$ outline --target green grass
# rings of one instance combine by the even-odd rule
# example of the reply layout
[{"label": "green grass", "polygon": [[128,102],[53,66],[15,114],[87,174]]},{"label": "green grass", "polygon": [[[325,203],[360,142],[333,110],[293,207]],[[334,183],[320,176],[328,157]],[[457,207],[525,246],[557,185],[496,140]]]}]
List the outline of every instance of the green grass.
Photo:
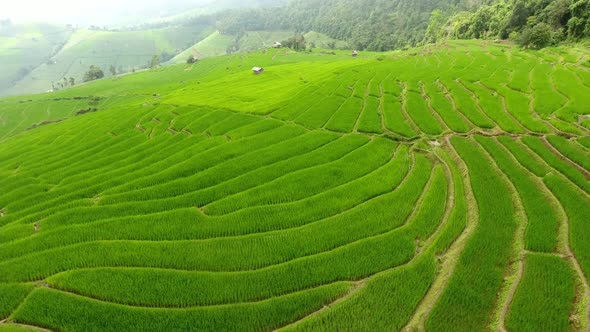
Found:
[{"label": "green grass", "polygon": [[[283,209],[278,210],[284,212],[284,216],[276,215],[277,219],[287,223],[287,218],[293,219],[294,226],[299,226],[307,220],[310,226],[303,229],[302,237],[286,234],[286,241],[293,241],[292,249],[268,252],[266,245],[256,249],[258,245],[266,241],[261,242],[259,238],[247,239],[235,243],[235,260],[230,260],[230,249],[226,241],[206,241],[202,243],[191,241],[185,241],[178,243],[161,243],[114,241],[103,241],[72,246],[60,247],[63,243],[59,238],[60,231],[54,234],[59,236],[55,238],[49,237],[46,242],[53,242],[56,250],[62,253],[58,255],[68,255],[74,259],[65,264],[72,266],[84,267],[93,260],[97,262],[107,260],[116,263],[117,261],[135,265],[142,261],[139,257],[133,258],[134,253],[141,247],[144,251],[150,249],[154,253],[161,251],[160,257],[171,267],[186,268],[207,265],[211,269],[234,270],[244,268],[257,268],[282,261],[287,258],[295,258],[306,253],[313,253],[319,245],[325,249],[335,245],[349,237],[357,241],[362,234],[366,234],[368,230],[351,232],[346,238],[340,236],[319,241],[308,234],[330,234],[325,227],[335,222],[342,223],[347,226],[338,230],[347,235],[351,228],[362,226],[361,219],[353,223],[351,221],[363,216],[369,221],[376,223],[370,235],[376,235],[381,230],[386,232],[388,223],[395,221],[398,225],[403,223],[405,217],[410,214],[413,206],[427,179],[423,176],[428,173],[428,163],[421,159],[415,170],[404,184],[399,190],[389,194],[378,196],[374,193],[360,191],[357,198],[345,195],[351,191],[348,186],[341,189],[342,195],[337,195],[331,199],[339,204],[347,203],[351,206],[362,203],[361,196],[366,195],[376,197],[361,207],[335,215],[317,223],[318,211],[298,211],[296,204],[291,211]],[[171,227],[170,222],[168,227],[160,227],[156,230],[152,229],[163,219],[153,219],[154,225],[146,227],[141,226],[136,229],[142,233],[136,233],[135,239],[148,238],[163,239],[163,229],[168,228],[171,238],[175,238],[176,227]],[[17,259],[26,263],[17,271],[5,271],[5,277],[19,279],[26,278],[32,272],[30,268],[36,265],[39,271],[39,262],[25,256]],[[113,234],[109,227],[103,224],[97,224],[96,230],[89,229],[87,233],[104,238],[127,238],[126,233],[133,234],[124,230]],[[218,218],[209,221],[210,227],[202,226],[187,234],[188,238],[203,237],[195,234],[204,232],[209,228],[209,233],[219,231],[226,233],[228,231],[219,228],[219,224],[224,222]],[[377,211],[373,211],[374,207],[392,203],[400,200],[401,197],[408,200],[399,210],[391,211],[388,215],[384,216]],[[39,257],[48,262],[44,275],[53,271],[57,272],[60,268],[56,261],[52,263],[55,249],[39,253]],[[258,231],[262,230],[261,221],[249,221],[248,215],[256,216],[256,210],[242,212],[242,219],[245,219],[244,227]],[[191,259],[179,261],[172,255],[166,254],[170,250],[189,250],[201,253],[197,255],[193,254]],[[114,247],[127,247],[123,251],[131,254],[119,257],[104,257],[100,252],[109,250]],[[250,248],[249,250],[262,250],[260,255],[255,255],[246,260],[242,255],[244,246]],[[82,251],[90,253],[86,261],[74,258]],[[270,234],[267,239],[269,244],[275,243],[276,234]],[[188,209],[184,214],[176,216],[181,220],[188,215],[195,215]],[[302,241],[311,241],[305,250],[301,250]],[[381,181],[382,175],[377,173],[372,181]],[[215,264],[224,256],[226,257],[224,265]],[[391,166],[402,166],[398,163],[404,159],[395,162]],[[402,171],[399,175],[399,182],[404,174]],[[236,217],[230,215],[227,219],[233,219]],[[12,248],[24,247],[23,244]],[[225,247],[225,254],[220,249]],[[382,191],[392,187],[386,186]],[[297,205],[305,205],[304,201]],[[311,230],[318,228],[316,233]],[[324,197],[318,197],[319,202]],[[152,219],[140,218],[147,221]],[[4,252],[9,253],[8,247]],[[323,202],[330,202],[324,198]],[[182,223],[177,225],[182,228]],[[103,231],[97,232],[98,228]],[[343,200],[344,196],[347,200]]]},{"label": "green grass", "polygon": [[555,195],[562,205],[567,215],[570,226],[569,230],[570,244],[575,255],[585,275],[590,274],[590,241],[588,241],[588,233],[590,226],[587,221],[587,216],[590,211],[590,200],[588,196],[580,195],[579,190],[566,181],[562,176],[552,174],[547,176],[544,180],[547,186]]},{"label": "green grass", "polygon": [[577,140],[577,142],[581,144],[586,150],[590,150],[590,137],[579,137]]},{"label": "green grass", "polygon": [[405,96],[405,107],[409,116],[424,133],[432,135],[437,135],[442,133],[442,129],[436,119],[431,113],[426,102],[421,95],[417,84],[413,84],[408,87],[408,90]]},{"label": "green grass", "polygon": [[443,120],[448,127],[455,132],[462,133],[468,132],[469,128],[468,124],[464,121],[458,113],[453,110],[453,106],[450,100],[447,98],[445,96],[435,82],[426,85],[426,91],[431,100],[432,106],[439,115]]},{"label": "green grass", "polygon": [[571,142],[564,138],[560,136],[548,136],[547,140],[549,141],[551,145],[555,148],[567,158],[574,162],[585,169],[585,170],[590,171],[590,153],[577,146]]},{"label": "green grass", "polygon": [[350,286],[344,282],[334,284],[280,298],[249,304],[236,304],[217,308],[211,307],[179,309],[145,308],[131,307],[98,301],[49,289],[36,289],[14,317],[17,322],[53,328],[63,328],[67,330],[106,331],[137,330],[185,331],[189,329],[210,330],[226,330],[239,328],[244,331],[255,331],[275,328],[297,319],[342,295]]},{"label": "green grass", "polygon": [[547,146],[543,143],[541,139],[534,137],[524,137],[522,141],[551,167],[556,171],[564,175],[581,189],[590,194],[590,181],[577,169],[566,161],[562,159]]},{"label": "green grass", "polygon": [[535,110],[542,118],[546,118],[563,106],[567,101],[564,97],[556,93],[551,81],[552,68],[550,64],[544,63],[539,64],[533,69],[531,85],[534,92],[534,104]]},{"label": "green grass", "polygon": [[211,57],[226,54],[227,50],[234,38],[232,35],[222,35],[218,32],[214,31],[204,39],[199,41],[169,61],[173,63],[185,63],[189,56],[195,56],[200,59],[204,57]]},{"label": "green grass", "polygon": [[504,109],[504,104],[497,93],[480,84],[464,83],[477,97],[482,108],[487,116],[491,118],[502,129],[509,133],[522,133],[524,132],[521,126],[519,126],[517,122],[512,119]]},{"label": "green grass", "polygon": [[441,157],[450,169],[450,171],[454,187],[453,209],[449,215],[446,227],[442,230],[436,239],[434,239],[432,248],[436,254],[440,254],[446,252],[449,248],[464,230],[467,223],[467,201],[465,195],[464,181],[457,166],[450,158],[447,151],[441,151],[442,156]]},{"label": "green grass", "polygon": [[329,49],[332,45],[337,49],[349,50],[350,46],[347,42],[334,39],[324,34],[313,31],[304,34],[306,42],[310,45],[314,45],[319,48],[324,49]]},{"label": "green grass", "polygon": [[16,309],[32,290],[34,286],[27,284],[0,284],[0,293],[2,296],[0,299],[0,319],[6,319]]},{"label": "green grass", "polygon": [[381,134],[382,132],[382,112],[380,102],[378,98],[374,96],[368,96],[364,102],[362,114],[360,116],[357,129],[360,132],[368,133]]},{"label": "green grass", "polygon": [[[288,331],[332,331],[337,330],[341,331],[382,330],[400,330],[411,316],[413,308],[417,306],[420,300],[425,294],[434,276],[436,269],[435,260],[430,256],[425,256],[402,268],[385,272],[372,279],[357,293],[345,302],[341,303],[325,313],[311,318],[299,325],[283,330]],[[365,317],[359,320],[358,317]]]},{"label": "green grass", "polygon": [[522,92],[503,87],[501,87],[497,90],[505,99],[507,109],[521,125],[531,131],[539,133],[547,133],[548,129],[546,125],[539,120],[535,119],[529,107],[531,100],[530,95],[524,94]]},{"label": "green grass", "polygon": [[[190,66],[184,63],[101,80],[56,92],[0,99],[0,322],[0,330],[20,329],[24,325],[63,331],[196,330],[211,331],[237,330],[376,331],[423,327],[428,331],[482,331],[504,325],[510,330],[570,330],[569,318],[581,320],[580,331],[588,327],[576,310],[585,299],[574,277],[570,260],[576,258],[585,276],[590,275],[587,158],[590,147],[583,121],[587,72],[574,63],[552,65],[554,54],[521,50],[509,44],[474,41],[453,41],[390,53],[364,53],[353,59],[347,50],[302,52],[263,50],[205,58]],[[137,38],[137,50],[146,39],[165,49],[175,46],[174,36],[192,32],[159,30]],[[526,257],[522,276],[504,322],[498,322],[519,257]],[[283,36],[284,32],[248,32],[240,42],[253,49]],[[68,48],[74,50],[90,38],[100,44],[109,33],[78,33]],[[222,49],[233,36],[213,35],[200,45]],[[521,203],[528,222],[521,240],[516,216]],[[574,60],[586,51],[572,45],[558,50]],[[332,43],[329,37],[311,34],[320,43]],[[267,69],[259,76],[250,72],[253,65]],[[575,256],[561,258],[567,243]],[[560,231],[568,221],[568,240]],[[76,114],[90,106],[96,111]],[[561,207],[568,220],[560,219]]]},{"label": "green grass", "polygon": [[383,82],[385,92],[382,97],[382,103],[384,120],[386,128],[397,134],[406,137],[413,137],[417,134],[408,123],[402,111],[402,100],[400,95],[401,89],[398,84],[398,82],[392,81]]},{"label": "green grass", "polygon": [[506,327],[511,330],[518,331],[537,331],[541,330],[552,331],[567,331],[571,329],[570,315],[572,311],[575,294],[573,270],[565,260],[558,257],[539,254],[528,254],[525,260],[525,271],[516,293],[507,318]]},{"label": "green grass", "polygon": [[513,157],[524,167],[531,173],[537,176],[542,178],[550,172],[550,168],[533,152],[526,148],[526,145],[519,141],[508,137],[499,137],[498,140],[506,149],[510,151]]},{"label": "green grass", "polygon": [[[482,151],[476,147],[474,143],[465,139],[455,138],[451,142],[467,165],[479,211],[479,220],[472,238],[468,242],[460,258],[459,265],[450,280],[448,285],[433,310],[427,322],[427,329],[438,331],[466,331],[483,330],[491,321],[496,299],[496,294],[499,290],[509,261],[511,249],[508,244],[512,242],[516,228],[516,221],[514,217],[514,210],[508,188],[502,181],[495,167],[486,162]],[[469,312],[469,316],[465,316],[465,312]]]},{"label": "green grass", "polygon": [[460,112],[475,125],[479,127],[488,129],[494,127],[494,125],[478,108],[471,94],[459,82],[447,80],[443,81],[441,79],[441,84],[443,84],[450,93],[451,97],[453,98],[459,112]]},{"label": "green grass", "polygon": [[588,112],[586,106],[590,101],[590,87],[586,86],[569,68],[559,64],[554,70],[553,75],[553,80],[556,90],[567,97],[568,101],[563,107],[556,111],[555,115],[559,118],[565,121],[570,122],[576,121],[578,115],[587,114]]},{"label": "green grass", "polygon": [[350,97],[341,105],[337,111],[330,119],[326,124],[324,128],[331,130],[345,133],[350,132],[353,130],[358,118],[359,118],[363,108],[363,100],[359,98],[355,97]]},{"label": "green grass", "polygon": [[553,252],[557,249],[558,237],[559,219],[547,195],[544,191],[542,184],[530,177],[525,169],[516,165],[507,152],[500,147],[499,144],[492,139],[488,139],[481,137],[475,138],[488,152],[495,161],[498,166],[507,176],[517,189],[520,199],[524,206],[528,221],[527,229],[525,237],[525,249],[538,252]]}]

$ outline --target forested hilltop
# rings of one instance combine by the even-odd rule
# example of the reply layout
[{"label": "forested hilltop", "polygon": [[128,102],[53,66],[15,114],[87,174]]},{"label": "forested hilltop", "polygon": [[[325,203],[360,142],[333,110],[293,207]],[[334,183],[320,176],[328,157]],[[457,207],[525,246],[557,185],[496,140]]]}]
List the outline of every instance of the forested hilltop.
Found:
[{"label": "forested hilltop", "polygon": [[472,0],[466,1],[450,0],[294,0],[281,7],[237,10],[216,14],[208,19],[214,19],[220,32],[228,34],[238,34],[243,31],[256,30],[293,30],[302,32],[313,31],[322,32],[333,38],[347,41],[356,48],[377,51],[390,50],[432,42],[446,38],[453,39],[470,39],[475,38],[504,39],[510,38],[526,47],[538,48],[568,39],[577,39],[590,35],[590,0]]}]

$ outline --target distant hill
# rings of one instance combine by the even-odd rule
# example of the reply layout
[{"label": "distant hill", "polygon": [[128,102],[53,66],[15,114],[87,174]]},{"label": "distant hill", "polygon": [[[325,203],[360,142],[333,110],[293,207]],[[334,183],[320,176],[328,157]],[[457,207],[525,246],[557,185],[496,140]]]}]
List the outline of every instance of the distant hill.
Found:
[{"label": "distant hill", "polygon": [[38,24],[15,24],[5,21],[0,26],[0,73],[0,96],[7,89],[26,76],[33,70],[43,63],[47,61],[62,48],[72,33],[72,29],[64,25]]},{"label": "distant hill", "polygon": [[541,48],[590,36],[590,0],[570,0],[548,1],[518,0],[504,1],[494,0],[308,0],[275,1],[267,0],[222,0],[203,4],[178,14],[153,20],[119,31],[99,29],[71,31],[39,25],[11,32],[0,40],[0,70],[10,73],[0,80],[0,95],[40,92],[55,89],[55,83],[72,78],[78,83],[90,65],[100,66],[107,74],[111,65],[120,73],[144,68],[154,55],[159,55],[163,63],[181,63],[194,54],[197,58],[268,48],[273,42],[287,39],[296,32],[303,34],[308,42],[307,46],[333,49],[342,48],[377,51],[400,49],[455,39],[510,39],[525,48]]},{"label": "distant hill", "polygon": [[53,89],[53,85],[71,77],[79,84],[85,74],[91,64],[100,67],[108,77],[112,74],[109,71],[110,66],[114,66],[118,74],[129,72],[146,67],[153,55],[159,55],[165,61],[188,47],[204,38],[212,32],[211,28],[206,26],[187,26],[147,30],[122,32],[104,31],[96,31],[84,29],[76,30],[70,37],[68,41],[51,60],[41,64],[13,86],[5,90],[5,94],[18,94],[36,92],[43,92]]},{"label": "distant hill", "polygon": [[[228,51],[235,52],[246,52],[271,48],[274,42],[281,42],[295,35],[292,31],[246,31],[238,35],[224,34],[220,34],[218,30],[170,60],[170,63],[184,63],[191,55],[200,59],[207,57],[226,54]],[[333,39],[323,34],[312,31],[304,34],[308,47],[329,49],[330,48],[337,48],[341,49],[349,46],[346,42]]]},{"label": "distant hill", "polygon": [[183,63],[191,56],[201,58],[225,54],[229,45],[234,41],[234,37],[230,35],[222,35],[217,31],[213,31],[209,36],[188,48],[170,60],[171,63]]},{"label": "distant hill", "polygon": [[471,0],[467,1],[453,0],[292,0],[287,5],[276,8],[250,9],[219,13],[217,17],[219,31],[226,33],[236,33],[240,31],[269,30],[318,31],[336,39],[348,41],[354,48],[378,51],[384,51],[425,44],[444,38],[449,39],[506,39],[510,38],[526,47],[539,47],[529,39],[541,37],[545,44],[556,44],[565,40],[574,40],[590,36],[590,0],[565,0],[547,1],[525,0]]},{"label": "distant hill", "polygon": [[[144,68],[155,54],[160,56],[162,63],[192,47],[216,31],[215,23],[208,19],[194,21],[196,17],[201,17],[232,8],[257,8],[284,4],[287,1],[261,0],[227,0],[211,1],[190,1],[181,6],[173,6],[161,5],[169,12],[178,14],[152,19],[157,8],[147,8],[137,13],[144,16],[144,23],[137,22],[138,17],[128,17],[119,21],[113,28],[93,26],[89,28],[75,29],[70,25],[30,24],[14,24],[7,20],[0,23],[0,95],[13,95],[27,93],[36,93],[61,88],[58,84],[65,78],[80,83],[90,65],[98,66],[108,75],[110,66],[114,66],[119,74]],[[215,42],[210,46],[205,46],[205,53],[209,55],[224,54],[234,37],[224,36],[220,52],[215,50]],[[126,22],[133,23],[133,27],[117,28]],[[207,51],[207,47],[213,47],[213,51]]]}]

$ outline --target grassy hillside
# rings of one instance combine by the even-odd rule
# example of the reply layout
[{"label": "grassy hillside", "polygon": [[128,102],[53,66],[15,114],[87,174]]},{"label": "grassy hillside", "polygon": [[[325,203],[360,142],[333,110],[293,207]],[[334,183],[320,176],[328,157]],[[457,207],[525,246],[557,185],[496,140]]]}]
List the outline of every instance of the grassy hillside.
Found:
[{"label": "grassy hillside", "polygon": [[[28,93],[38,93],[65,88],[59,83],[67,82],[65,87],[71,86],[70,77],[78,84],[83,81],[84,74],[91,65],[98,66],[107,76],[111,76],[109,68],[114,66],[118,74],[126,73],[145,68],[155,54],[162,57],[162,63],[174,64],[185,62],[190,55],[202,58],[223,55],[227,53],[247,52],[270,48],[275,41],[283,41],[294,35],[292,31],[248,31],[240,35],[222,34],[216,31],[210,23],[191,22],[189,18],[175,17],[166,19],[168,27],[164,28],[129,31],[74,29],[70,26],[55,26],[44,24],[0,25],[0,69],[7,74],[0,78],[0,95],[16,95]],[[309,46],[321,48],[343,48],[348,47],[345,42],[335,40],[321,33],[309,32],[305,36]],[[205,15],[204,9],[213,13],[221,10],[229,4],[219,3],[214,6],[210,4],[198,10],[199,15]],[[242,4],[246,6],[263,6],[264,0],[259,4],[255,1]]]},{"label": "grassy hillside", "polygon": [[[195,56],[200,59],[203,58],[227,54],[229,48],[233,48],[235,52],[249,52],[267,49],[271,48],[274,42],[281,42],[293,36],[295,33],[288,31],[248,31],[239,37],[234,35],[220,34],[217,30],[210,35],[171,59],[169,63],[185,63],[189,56]],[[342,41],[338,41],[320,33],[314,32],[309,32],[304,35],[308,47],[328,49],[332,46],[340,49],[348,47],[346,43]]]},{"label": "grassy hillside", "polygon": [[17,82],[15,86],[5,90],[5,94],[21,94],[25,92],[44,92],[52,89],[52,82],[60,82],[64,77],[68,79],[72,76],[79,84],[91,64],[102,68],[106,75],[110,76],[109,69],[112,64],[120,72],[130,72],[135,69],[145,67],[153,55],[160,55],[164,52],[175,54],[181,52],[192,44],[206,37],[211,32],[210,28],[203,26],[190,26],[148,30],[121,32],[99,31],[81,29],[75,32],[59,52],[53,56],[49,62],[42,64],[23,79]]},{"label": "grassy hillside", "polygon": [[[590,222],[590,109],[590,69],[583,64],[590,51],[578,47],[523,51],[508,44],[459,41],[390,53],[362,53],[353,59],[348,51],[300,53],[273,50],[208,58],[191,65],[182,64],[94,82],[54,93],[0,99],[0,295],[0,331],[17,325],[67,331],[227,331],[381,331],[402,330],[455,331],[588,331],[590,313]],[[253,65],[266,68],[260,76],[250,72]]]},{"label": "grassy hillside", "polygon": [[0,73],[0,95],[17,81],[24,77],[32,70],[46,61],[61,48],[71,34],[71,29],[65,26],[59,26],[47,24],[5,24],[0,27]]},{"label": "grassy hillside", "polygon": [[215,56],[226,54],[228,47],[236,37],[229,35],[221,35],[218,31],[214,31],[207,37],[180,53],[172,59],[171,58],[170,63],[185,63],[189,56],[200,58]]}]

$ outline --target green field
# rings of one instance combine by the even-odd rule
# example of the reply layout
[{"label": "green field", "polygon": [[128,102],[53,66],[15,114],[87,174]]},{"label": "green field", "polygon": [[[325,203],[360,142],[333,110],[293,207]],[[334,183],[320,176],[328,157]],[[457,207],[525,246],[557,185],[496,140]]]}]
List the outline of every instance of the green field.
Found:
[{"label": "green field", "polygon": [[[364,53],[353,59],[348,51],[295,52],[271,49],[207,58],[191,65],[179,64],[101,80],[57,92],[0,99],[0,331],[43,329],[66,331],[423,331],[588,331],[590,327],[590,99],[590,69],[580,61],[590,57],[589,49],[573,46],[524,51],[510,44],[479,41],[450,41],[443,44],[387,53]],[[212,50],[222,44],[222,35],[212,35],[200,43]],[[250,72],[255,65],[266,69],[260,76]],[[277,35],[250,35],[273,41]]]}]

